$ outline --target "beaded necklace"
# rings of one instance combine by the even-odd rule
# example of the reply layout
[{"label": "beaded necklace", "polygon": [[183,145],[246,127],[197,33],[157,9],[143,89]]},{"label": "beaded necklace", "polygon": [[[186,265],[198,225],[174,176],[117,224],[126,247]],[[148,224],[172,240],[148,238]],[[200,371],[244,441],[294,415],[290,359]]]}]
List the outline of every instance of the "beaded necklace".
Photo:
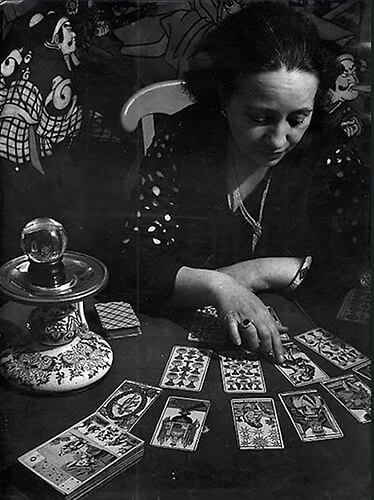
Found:
[{"label": "beaded necklace", "polygon": [[263,212],[271,181],[271,174],[269,175],[261,198],[259,214],[257,222],[248,211],[245,206],[239,189],[239,184],[235,167],[235,164],[233,158],[230,165],[233,177],[235,183],[235,187],[233,193],[234,199],[237,203],[239,207],[241,214],[248,224],[249,223],[253,230],[252,245],[252,254],[255,249],[262,234],[262,225]]}]

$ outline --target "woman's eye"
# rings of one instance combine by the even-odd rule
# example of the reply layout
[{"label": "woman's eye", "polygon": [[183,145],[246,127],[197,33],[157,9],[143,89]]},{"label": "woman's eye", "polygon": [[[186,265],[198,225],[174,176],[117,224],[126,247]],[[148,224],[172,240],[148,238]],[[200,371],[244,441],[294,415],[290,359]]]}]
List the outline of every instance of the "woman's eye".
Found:
[{"label": "woman's eye", "polygon": [[269,121],[269,117],[261,115],[259,116],[253,115],[249,115],[249,118],[256,123],[260,124],[264,124],[268,122]]},{"label": "woman's eye", "polygon": [[302,117],[297,117],[289,119],[289,123],[291,127],[296,127],[304,124],[307,118],[307,116],[300,116]]}]

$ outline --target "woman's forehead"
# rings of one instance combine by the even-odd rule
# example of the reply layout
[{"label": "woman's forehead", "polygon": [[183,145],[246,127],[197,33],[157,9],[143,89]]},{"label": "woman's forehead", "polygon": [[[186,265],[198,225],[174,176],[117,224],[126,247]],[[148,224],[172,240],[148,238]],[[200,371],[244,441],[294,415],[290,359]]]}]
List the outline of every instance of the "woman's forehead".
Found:
[{"label": "woman's forehead", "polygon": [[295,70],[280,69],[276,71],[259,73],[245,77],[241,79],[235,95],[242,101],[246,102],[250,105],[259,104],[272,106],[272,105],[284,102],[293,102],[297,106],[309,106],[313,104],[318,86],[318,79],[314,74]]}]

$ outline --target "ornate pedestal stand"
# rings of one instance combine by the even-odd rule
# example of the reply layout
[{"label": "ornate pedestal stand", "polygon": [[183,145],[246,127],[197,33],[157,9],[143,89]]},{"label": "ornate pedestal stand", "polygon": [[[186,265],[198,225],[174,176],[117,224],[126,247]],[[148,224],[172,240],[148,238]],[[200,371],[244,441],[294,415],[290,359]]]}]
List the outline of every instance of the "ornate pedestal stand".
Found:
[{"label": "ornate pedestal stand", "polygon": [[8,382],[26,390],[55,393],[85,388],[101,379],[110,369],[113,359],[113,354],[110,346],[102,337],[90,331],[84,313],[83,299],[95,294],[104,287],[108,279],[108,273],[104,264],[95,258],[77,252],[66,252],[67,238],[64,228],[58,222],[48,218],[38,218],[28,223],[22,231],[21,245],[26,255],[11,260],[0,268],[0,291],[13,301],[36,306],[29,315],[26,327],[7,341],[0,354],[0,373]]}]

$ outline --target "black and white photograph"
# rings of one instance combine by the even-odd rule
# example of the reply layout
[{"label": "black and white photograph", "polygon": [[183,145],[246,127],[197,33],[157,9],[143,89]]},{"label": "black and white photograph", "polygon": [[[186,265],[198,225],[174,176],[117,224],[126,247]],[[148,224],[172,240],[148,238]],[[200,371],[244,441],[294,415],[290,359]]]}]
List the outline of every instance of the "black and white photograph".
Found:
[{"label": "black and white photograph", "polygon": [[7,500],[371,500],[371,432],[371,374],[371,0],[0,0],[0,499]]}]

